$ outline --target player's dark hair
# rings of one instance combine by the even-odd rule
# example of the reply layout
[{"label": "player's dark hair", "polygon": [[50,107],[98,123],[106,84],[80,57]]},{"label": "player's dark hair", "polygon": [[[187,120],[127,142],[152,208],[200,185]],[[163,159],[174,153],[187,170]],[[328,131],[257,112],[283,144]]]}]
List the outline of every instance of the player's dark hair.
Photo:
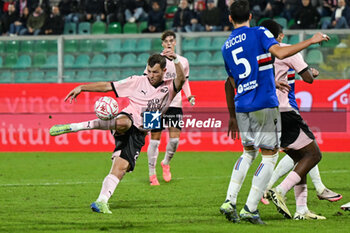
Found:
[{"label": "player's dark hair", "polygon": [[249,20],[250,12],[249,2],[246,0],[237,0],[232,3],[230,7],[230,15],[232,19],[235,23],[243,23]]},{"label": "player's dark hair", "polygon": [[159,64],[161,69],[164,69],[166,66],[166,61],[165,57],[159,54],[154,54],[149,57],[148,62],[147,62],[150,67],[154,67],[155,64]]},{"label": "player's dark hair", "polygon": [[167,30],[165,31],[164,31],[161,37],[162,42],[163,41],[167,38],[165,37],[171,36],[175,37],[173,38],[176,39],[176,35],[173,31]]},{"label": "player's dark hair", "polygon": [[262,26],[269,30],[274,36],[276,38],[277,38],[279,34],[283,32],[283,27],[279,24],[273,20],[269,19],[262,21],[259,26]]}]

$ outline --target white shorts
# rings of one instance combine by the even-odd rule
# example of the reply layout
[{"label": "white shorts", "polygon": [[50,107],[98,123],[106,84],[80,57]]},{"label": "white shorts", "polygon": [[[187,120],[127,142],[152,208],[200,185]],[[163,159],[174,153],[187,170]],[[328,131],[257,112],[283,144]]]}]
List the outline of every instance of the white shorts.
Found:
[{"label": "white shorts", "polygon": [[253,146],[257,148],[269,149],[271,150],[280,147],[281,127],[281,119],[278,107],[274,108],[267,108],[252,112],[242,113],[240,112],[236,113],[236,117],[240,133],[242,144],[244,146]]}]

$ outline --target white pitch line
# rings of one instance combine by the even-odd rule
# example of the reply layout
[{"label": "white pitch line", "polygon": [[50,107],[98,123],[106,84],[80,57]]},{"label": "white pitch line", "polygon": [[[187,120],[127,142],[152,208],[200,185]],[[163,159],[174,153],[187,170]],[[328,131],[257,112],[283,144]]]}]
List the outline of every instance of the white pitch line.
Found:
[{"label": "white pitch line", "polygon": [[349,173],[350,170],[330,170],[328,171],[320,171],[320,173]]},{"label": "white pitch line", "polygon": [[12,184],[0,184],[0,187],[17,186],[51,186],[68,185],[76,185],[87,184],[102,183],[100,182],[53,182],[51,183],[38,183],[36,184],[32,183],[28,183],[20,184],[22,183]]}]

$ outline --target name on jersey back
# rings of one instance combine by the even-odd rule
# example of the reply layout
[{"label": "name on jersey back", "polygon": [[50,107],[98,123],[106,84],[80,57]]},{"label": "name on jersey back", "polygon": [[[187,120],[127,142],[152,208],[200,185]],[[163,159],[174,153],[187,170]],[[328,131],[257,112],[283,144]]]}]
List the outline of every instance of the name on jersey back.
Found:
[{"label": "name on jersey back", "polygon": [[240,34],[227,41],[226,42],[226,49],[227,49],[234,45],[244,41],[246,40],[246,35],[247,34],[243,33],[241,34]]}]

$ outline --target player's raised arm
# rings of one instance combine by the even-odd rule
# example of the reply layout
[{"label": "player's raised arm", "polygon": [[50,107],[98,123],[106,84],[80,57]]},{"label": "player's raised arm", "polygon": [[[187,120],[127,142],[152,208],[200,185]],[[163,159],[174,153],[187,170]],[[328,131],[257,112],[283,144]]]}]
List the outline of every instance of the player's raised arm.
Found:
[{"label": "player's raised arm", "polygon": [[186,80],[183,69],[182,64],[178,61],[177,57],[174,61],[175,66],[176,70],[176,78],[174,80],[175,86],[178,91],[180,91]]},{"label": "player's raised arm", "polygon": [[182,65],[177,58],[175,52],[170,49],[164,49],[163,52],[164,55],[174,60],[175,67],[176,71],[176,77],[174,80],[175,86],[177,91],[179,91],[181,90],[184,83],[185,83],[186,79],[183,67]]},{"label": "player's raised arm", "polygon": [[310,46],[310,45],[330,40],[330,37],[327,35],[319,32],[315,34],[311,38],[293,45],[289,46],[282,47],[277,44],[274,45],[270,47],[269,51],[275,56],[279,59],[283,59],[291,56]]},{"label": "player's raised arm", "polygon": [[97,83],[92,83],[80,85],[76,87],[68,93],[64,100],[65,101],[70,98],[70,103],[72,103],[73,98],[76,102],[76,97],[82,92],[105,92],[112,91],[112,87],[110,82],[95,82]]}]

